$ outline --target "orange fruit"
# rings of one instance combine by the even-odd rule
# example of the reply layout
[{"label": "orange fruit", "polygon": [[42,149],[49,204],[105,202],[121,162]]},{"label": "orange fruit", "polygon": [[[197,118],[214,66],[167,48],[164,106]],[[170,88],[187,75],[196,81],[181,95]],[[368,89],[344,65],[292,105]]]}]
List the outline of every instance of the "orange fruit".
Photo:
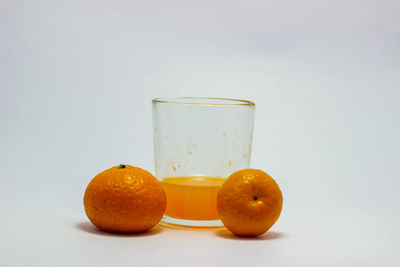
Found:
[{"label": "orange fruit", "polygon": [[261,235],[271,228],[278,219],[280,215],[282,208],[283,199],[281,191],[278,185],[273,178],[263,171],[255,169],[245,169],[233,173],[224,183],[218,193],[217,200],[217,208],[219,216],[225,227],[233,233],[238,236],[248,237]]},{"label": "orange fruit", "polygon": [[161,220],[166,208],[166,195],[160,182],[149,172],[140,168],[127,165],[119,165],[111,168],[102,172],[94,177],[89,184],[86,189],[84,197],[84,207],[87,216],[92,223],[99,228],[105,231],[126,233],[143,232],[148,230],[155,226]]}]

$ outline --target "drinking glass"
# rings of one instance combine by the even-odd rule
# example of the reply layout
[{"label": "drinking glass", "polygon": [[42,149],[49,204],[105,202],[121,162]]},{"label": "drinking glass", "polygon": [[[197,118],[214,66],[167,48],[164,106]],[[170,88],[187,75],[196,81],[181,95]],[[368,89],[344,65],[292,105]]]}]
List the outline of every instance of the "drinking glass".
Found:
[{"label": "drinking glass", "polygon": [[255,104],[251,101],[231,99],[213,98],[180,97],[178,98],[156,98],[152,100],[155,171],[156,178],[161,181],[167,196],[167,208],[161,223],[176,227],[193,228],[220,228],[222,224],[218,217],[216,202],[218,191],[225,179],[234,172],[243,169],[249,168],[250,162],[252,139],[255,111]]}]

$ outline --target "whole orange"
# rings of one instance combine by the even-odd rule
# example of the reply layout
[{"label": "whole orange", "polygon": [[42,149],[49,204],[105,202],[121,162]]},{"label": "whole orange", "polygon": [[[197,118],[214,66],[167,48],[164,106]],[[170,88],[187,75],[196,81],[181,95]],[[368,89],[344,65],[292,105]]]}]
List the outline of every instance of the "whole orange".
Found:
[{"label": "whole orange", "polygon": [[99,228],[105,231],[126,233],[143,232],[148,230],[155,226],[161,220],[166,208],[166,195],[162,186],[156,178],[149,172],[140,168],[127,165],[119,165],[111,168],[102,172],[94,177],[89,184],[86,189],[84,197],[84,204],[86,215],[93,224]]},{"label": "whole orange", "polygon": [[273,178],[261,170],[253,169],[245,169],[233,173],[224,183],[218,193],[217,200],[217,207],[219,216],[226,228],[236,235],[246,237],[261,235],[271,228],[278,219],[280,215],[282,208],[283,199],[281,191],[278,185]]}]

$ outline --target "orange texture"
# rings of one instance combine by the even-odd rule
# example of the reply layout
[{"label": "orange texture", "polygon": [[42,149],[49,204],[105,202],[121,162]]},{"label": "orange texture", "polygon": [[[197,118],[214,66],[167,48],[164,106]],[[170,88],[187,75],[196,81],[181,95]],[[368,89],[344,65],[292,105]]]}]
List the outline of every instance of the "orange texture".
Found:
[{"label": "orange texture", "polygon": [[156,178],[150,173],[140,168],[127,165],[120,165],[104,171],[94,177],[87,187],[84,197],[84,205],[87,216],[92,223],[99,228],[105,231],[126,233],[141,232],[149,230],[153,227],[161,220],[166,208],[166,196],[162,186]]},{"label": "orange texture", "polygon": [[263,171],[255,169],[246,169],[235,172],[231,175],[222,186],[218,194],[217,201],[218,214],[225,227],[237,236],[256,236],[264,233],[273,226],[278,219],[280,215],[282,208],[283,199],[281,191],[278,185],[273,178]]},{"label": "orange texture", "polygon": [[180,219],[191,220],[217,220],[218,216],[216,202],[218,191],[225,179],[216,177],[192,176],[194,177],[179,177],[163,178],[162,183],[167,196],[167,208],[165,214],[171,217]]}]

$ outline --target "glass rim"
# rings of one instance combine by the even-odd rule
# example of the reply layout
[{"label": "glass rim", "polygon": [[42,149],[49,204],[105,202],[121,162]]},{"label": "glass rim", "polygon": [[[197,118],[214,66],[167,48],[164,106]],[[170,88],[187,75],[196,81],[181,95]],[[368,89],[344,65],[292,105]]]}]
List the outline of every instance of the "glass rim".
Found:
[{"label": "glass rim", "polygon": [[252,107],[256,104],[253,102],[248,100],[236,99],[226,98],[204,97],[176,97],[166,98],[161,97],[152,99],[152,103],[157,104],[174,104],[189,105],[212,106],[248,106]]}]

